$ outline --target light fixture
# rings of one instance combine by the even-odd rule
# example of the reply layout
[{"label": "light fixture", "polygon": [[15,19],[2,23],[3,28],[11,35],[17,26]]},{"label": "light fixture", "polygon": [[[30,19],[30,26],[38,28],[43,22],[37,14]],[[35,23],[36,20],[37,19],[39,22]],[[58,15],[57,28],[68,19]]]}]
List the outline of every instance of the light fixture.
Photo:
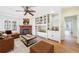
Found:
[{"label": "light fixture", "polygon": [[53,13],[52,14],[56,12],[52,11],[49,13]]}]

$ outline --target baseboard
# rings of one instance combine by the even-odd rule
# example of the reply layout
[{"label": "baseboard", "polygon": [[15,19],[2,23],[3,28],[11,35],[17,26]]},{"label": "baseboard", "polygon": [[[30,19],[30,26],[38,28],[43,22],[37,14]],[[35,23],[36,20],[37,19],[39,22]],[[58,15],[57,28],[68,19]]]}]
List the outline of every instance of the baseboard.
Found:
[{"label": "baseboard", "polygon": [[58,41],[54,40],[48,38],[48,40],[55,41],[53,42],[60,43]]}]

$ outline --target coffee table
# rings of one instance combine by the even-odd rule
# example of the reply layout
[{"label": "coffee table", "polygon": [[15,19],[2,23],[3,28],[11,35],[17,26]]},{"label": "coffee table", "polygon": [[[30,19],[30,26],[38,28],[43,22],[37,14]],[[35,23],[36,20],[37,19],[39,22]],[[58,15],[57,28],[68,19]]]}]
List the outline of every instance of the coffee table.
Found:
[{"label": "coffee table", "polygon": [[21,40],[27,47],[35,43],[36,41],[37,40],[33,40],[37,37],[31,35],[27,36],[28,35],[22,35],[20,36],[24,39]]}]

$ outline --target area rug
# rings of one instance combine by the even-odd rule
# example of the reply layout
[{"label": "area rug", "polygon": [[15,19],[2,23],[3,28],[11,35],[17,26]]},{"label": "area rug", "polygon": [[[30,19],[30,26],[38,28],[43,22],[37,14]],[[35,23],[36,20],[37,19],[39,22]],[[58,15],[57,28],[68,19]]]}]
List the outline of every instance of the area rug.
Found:
[{"label": "area rug", "polygon": [[32,42],[28,45],[27,46],[27,42],[23,40],[20,41],[24,43],[23,44],[27,47],[28,47],[36,43],[37,41],[36,40],[32,40]]}]

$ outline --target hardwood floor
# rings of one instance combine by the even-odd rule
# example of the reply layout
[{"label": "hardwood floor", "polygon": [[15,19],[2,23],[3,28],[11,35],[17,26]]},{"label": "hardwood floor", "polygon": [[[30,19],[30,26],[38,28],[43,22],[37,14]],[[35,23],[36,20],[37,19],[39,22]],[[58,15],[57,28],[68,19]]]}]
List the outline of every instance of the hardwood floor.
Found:
[{"label": "hardwood floor", "polygon": [[74,42],[70,42],[72,43],[63,41],[60,43],[58,43],[54,41],[47,39],[48,40],[43,40],[48,42],[49,42],[49,43],[54,45],[54,52],[57,53],[79,53],[79,45]]},{"label": "hardwood floor", "polygon": [[[51,40],[41,37],[37,37],[36,39],[38,42],[42,40],[43,40],[53,45],[54,45],[54,52],[57,53],[79,53],[79,44],[78,46],[75,42],[71,42],[71,43],[67,41],[63,41],[60,43],[54,42],[56,41]],[[14,50],[13,50],[8,53],[29,53],[30,49],[29,48],[31,47],[27,48],[21,41],[21,38],[19,38],[15,40],[15,43]],[[22,48],[23,48],[23,49],[22,50]]]},{"label": "hardwood floor", "polygon": [[79,51],[79,46],[76,44],[75,46],[72,42],[72,46],[69,46],[64,43],[65,42],[61,43],[58,43],[51,40],[43,40],[48,42],[49,42],[49,43],[54,45],[54,52],[57,53],[78,53]]}]

